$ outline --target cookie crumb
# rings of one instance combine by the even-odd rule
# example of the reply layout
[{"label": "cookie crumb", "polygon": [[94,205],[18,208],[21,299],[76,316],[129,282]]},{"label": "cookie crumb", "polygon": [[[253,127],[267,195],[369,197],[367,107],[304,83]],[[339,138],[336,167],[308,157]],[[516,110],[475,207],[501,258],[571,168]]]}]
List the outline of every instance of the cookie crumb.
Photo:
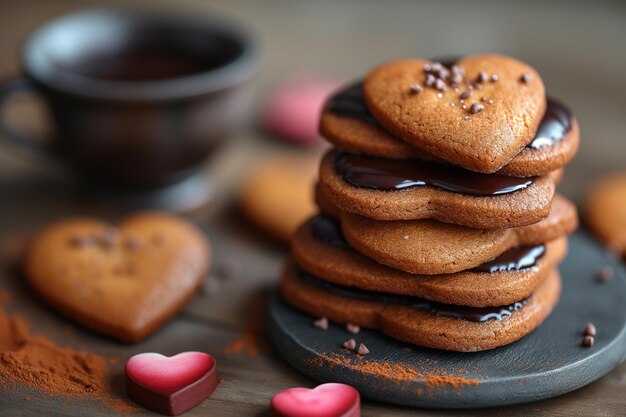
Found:
[{"label": "cookie crumb", "polygon": [[403,238],[404,240],[408,240],[409,239],[409,235],[404,235]]},{"label": "cookie crumb", "polygon": [[472,114],[476,114],[484,110],[484,105],[477,103],[473,103],[471,106],[470,111]]},{"label": "cookie crumb", "polygon": [[591,347],[593,346],[595,341],[593,336],[587,335],[583,338],[582,342],[582,346],[587,347]]},{"label": "cookie crumb", "polygon": [[355,324],[348,323],[346,326],[346,331],[352,334],[358,334],[360,331],[360,327],[357,325],[353,325]]},{"label": "cookie crumb", "polygon": [[221,378],[218,378],[218,384],[221,385],[225,382],[224,378],[223,377],[219,377]]},{"label": "cookie crumb", "polygon": [[451,107],[455,107],[455,103],[453,102],[451,102],[450,105]]},{"label": "cookie crumb", "polygon": [[525,84],[528,84],[531,80],[532,79],[532,75],[529,73],[523,73],[520,77],[520,81]]},{"label": "cookie crumb", "polygon": [[588,322],[586,326],[585,325],[584,334],[586,336],[590,336],[595,337],[596,335],[596,327],[592,322]]},{"label": "cookie crumb", "polygon": [[414,94],[418,94],[422,92],[423,91],[423,87],[422,86],[418,84],[415,84],[410,87],[410,92]]},{"label": "cookie crumb", "polygon": [[326,317],[322,317],[317,320],[313,322],[313,326],[319,329],[323,330],[327,330],[329,326],[329,323],[327,318]]},{"label": "cookie crumb", "polygon": [[614,270],[612,267],[608,266],[602,266],[597,270],[596,275],[596,281],[600,282],[601,283],[605,283],[609,282],[613,279],[614,275]]},{"label": "cookie crumb", "polygon": [[493,104],[494,103],[493,99],[489,99],[488,102],[489,104]]},{"label": "cookie crumb", "polygon": [[361,342],[358,348],[357,353],[360,355],[365,355],[369,353],[369,349],[362,343]]},{"label": "cookie crumb", "polygon": [[466,90],[461,93],[460,97],[461,99],[465,99],[469,98],[472,94],[472,88],[467,88]]},{"label": "cookie crumb", "polygon": [[[466,120],[470,120],[470,116],[469,115],[465,115],[467,116],[464,116],[465,121]],[[465,105],[464,108],[466,107]]]},{"label": "cookie crumb", "polygon": [[355,339],[350,339],[346,341],[342,344],[343,348],[350,350],[355,350],[356,348],[356,343]]}]

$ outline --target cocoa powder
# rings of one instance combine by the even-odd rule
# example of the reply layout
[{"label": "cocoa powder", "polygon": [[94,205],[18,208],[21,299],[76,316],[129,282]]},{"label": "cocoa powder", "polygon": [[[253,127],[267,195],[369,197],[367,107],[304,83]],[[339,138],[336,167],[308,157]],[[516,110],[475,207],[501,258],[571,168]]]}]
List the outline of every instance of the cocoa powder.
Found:
[{"label": "cocoa powder", "polygon": [[113,397],[108,380],[110,376],[105,359],[98,355],[58,346],[51,340],[42,336],[33,336],[29,334],[27,322],[21,316],[9,316],[0,307],[0,386],[13,387],[23,384],[41,391],[49,395],[66,397],[87,396],[106,403],[117,412],[130,413],[137,409],[124,399]]}]

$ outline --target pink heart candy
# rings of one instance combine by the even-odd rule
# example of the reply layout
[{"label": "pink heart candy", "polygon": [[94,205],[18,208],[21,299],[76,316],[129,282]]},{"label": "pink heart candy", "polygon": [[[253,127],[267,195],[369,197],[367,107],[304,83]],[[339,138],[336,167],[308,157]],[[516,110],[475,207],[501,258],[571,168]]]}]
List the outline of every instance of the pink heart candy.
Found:
[{"label": "pink heart candy", "polygon": [[201,352],[184,352],[171,357],[167,357],[157,353],[144,353],[133,356],[125,363],[127,392],[130,398],[144,407],[163,414],[177,415],[195,406],[212,394],[217,385],[217,368],[216,363],[212,356]]},{"label": "pink heart candy", "polygon": [[272,398],[271,403],[272,415],[276,417],[360,417],[360,396],[358,391],[352,387],[348,385],[337,383],[328,383],[320,385],[313,389],[301,388],[294,388],[288,389],[277,394]]}]

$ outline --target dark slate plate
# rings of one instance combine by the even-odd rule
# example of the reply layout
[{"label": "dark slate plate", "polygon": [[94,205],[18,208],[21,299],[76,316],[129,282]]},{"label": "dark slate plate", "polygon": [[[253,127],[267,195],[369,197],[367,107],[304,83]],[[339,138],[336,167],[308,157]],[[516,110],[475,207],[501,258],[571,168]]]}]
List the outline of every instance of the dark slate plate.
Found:
[{"label": "dark slate plate", "polygon": [[[296,368],[316,381],[347,383],[358,389],[363,397],[382,402],[409,406],[443,408],[464,408],[506,405],[533,401],[561,395],[586,385],[606,374],[626,359],[626,271],[616,260],[612,260],[596,242],[585,233],[579,232],[570,237],[570,253],[560,268],[564,286],[561,300],[553,313],[540,328],[517,343],[491,351],[472,353],[457,353],[417,347],[393,340],[375,331],[362,331],[356,336],[349,335],[342,326],[332,324],[326,332],[312,327],[313,317],[291,309],[277,294],[270,305],[268,319],[271,339],[284,358]],[[421,376],[413,379],[395,380],[361,370],[357,367],[331,361],[332,357],[351,360],[354,365],[362,361],[385,361],[414,369],[426,375],[441,373],[476,380],[479,384],[456,387],[443,383],[434,384]],[[371,353],[361,359],[341,348],[342,342],[352,337],[367,344]],[[595,323],[598,330],[594,347],[587,348],[581,346],[582,332],[588,320]],[[595,280],[597,269],[605,265],[614,266],[616,274],[609,283],[600,283]]]}]

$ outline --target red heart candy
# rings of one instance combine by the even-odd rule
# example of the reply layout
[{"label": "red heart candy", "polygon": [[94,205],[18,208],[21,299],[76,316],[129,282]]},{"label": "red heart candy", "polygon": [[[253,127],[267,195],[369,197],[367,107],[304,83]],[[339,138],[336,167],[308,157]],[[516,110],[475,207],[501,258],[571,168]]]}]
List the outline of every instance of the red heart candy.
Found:
[{"label": "red heart candy", "polygon": [[301,388],[294,388],[288,389],[277,394],[271,399],[271,407],[273,416],[278,417],[360,417],[360,396],[358,391],[352,387],[348,385],[337,383],[328,383],[320,385],[313,389]]},{"label": "red heart candy", "polygon": [[157,353],[144,353],[133,356],[126,362],[126,384],[129,397],[144,407],[163,414],[177,415],[195,406],[212,394],[217,385],[217,369],[215,361],[212,356],[201,352],[184,352],[171,357],[167,357]]}]

